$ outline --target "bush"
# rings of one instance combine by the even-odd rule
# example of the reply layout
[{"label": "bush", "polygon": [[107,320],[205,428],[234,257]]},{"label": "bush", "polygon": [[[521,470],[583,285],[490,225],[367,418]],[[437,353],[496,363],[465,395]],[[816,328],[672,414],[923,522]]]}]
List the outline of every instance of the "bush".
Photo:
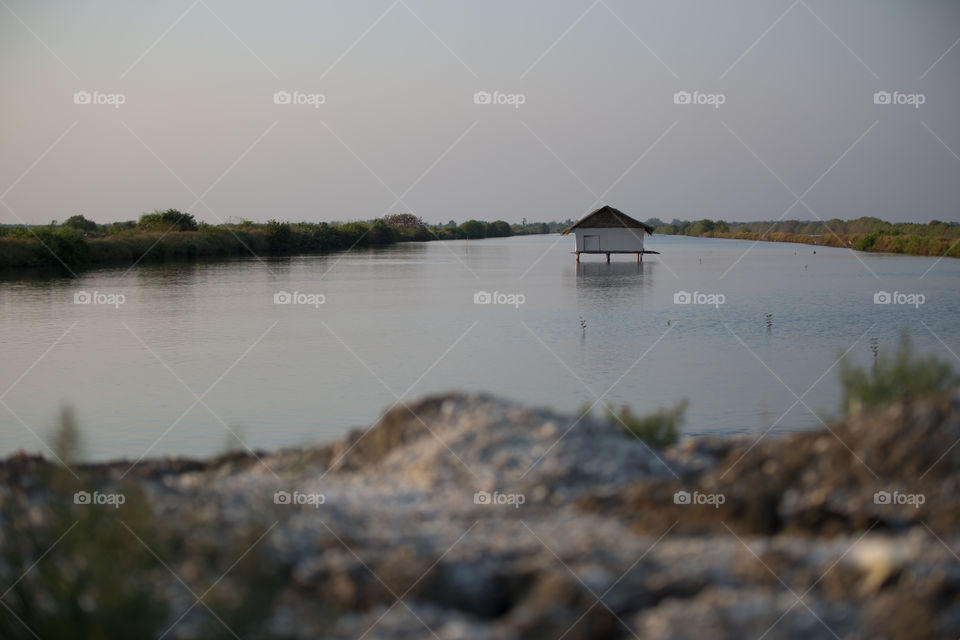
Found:
[{"label": "bush", "polygon": [[49,226],[34,230],[37,239],[43,244],[35,248],[36,258],[39,264],[48,264],[56,266],[66,265],[70,269],[84,267],[90,261],[90,249],[84,237],[84,233],[76,229],[69,227],[56,228]]},{"label": "bush", "polygon": [[618,413],[608,406],[604,414],[608,422],[636,438],[654,447],[662,448],[676,443],[679,436],[679,428],[683,422],[688,403],[685,399],[671,409],[660,409],[653,413],[645,416],[635,416],[627,405],[622,405]]},{"label": "bush", "polygon": [[86,219],[83,215],[73,215],[64,222],[62,226],[68,227],[87,232],[95,231],[98,229],[98,225],[94,221]]},{"label": "bush", "polygon": [[196,222],[192,214],[181,212],[175,209],[170,209],[163,211],[155,211],[149,214],[144,214],[140,219],[136,227],[141,230],[160,231],[165,232],[169,230],[176,231],[196,231],[198,227]]},{"label": "bush", "polygon": [[460,229],[462,230],[464,236],[469,239],[479,239],[484,237],[486,229],[486,225],[482,222],[475,220],[468,220],[460,225]]},{"label": "bush", "polygon": [[947,390],[960,384],[960,379],[953,371],[950,363],[933,356],[914,356],[909,334],[905,331],[893,356],[882,353],[876,358],[873,367],[859,368],[844,360],[841,364],[840,378],[843,389],[843,412],[848,415],[862,409],[880,407],[900,399],[910,400],[921,395]]},{"label": "bush", "polygon": [[383,220],[378,219],[373,222],[369,228],[367,239],[370,245],[379,246],[396,243],[399,237],[397,230],[387,225]]},{"label": "bush", "polygon": [[272,253],[286,253],[295,250],[296,246],[294,234],[289,224],[280,222],[276,220],[269,220],[266,225],[266,236],[269,249]]},{"label": "bush", "polygon": [[498,221],[486,223],[484,232],[486,237],[507,237],[512,235],[512,230],[507,222],[500,220]]},{"label": "bush", "polygon": [[[171,565],[179,576],[187,566],[195,576],[183,584],[217,586],[206,590],[192,637],[218,638],[267,637],[265,611],[270,611],[289,575],[290,566],[267,556],[256,544],[266,524],[262,522],[224,538],[196,536],[194,525],[204,521],[204,510],[185,502],[175,518],[156,516],[151,509],[152,497],[145,493],[135,479],[115,484],[105,474],[75,466],[79,478],[60,465],[14,457],[6,462],[6,472],[18,473],[20,481],[7,482],[0,496],[0,584],[5,585],[0,608],[0,638],[7,640],[31,640],[38,638],[89,640],[156,638],[180,622],[184,599],[171,597],[171,587],[179,593],[184,589],[165,567]],[[71,413],[64,409],[56,436],[58,455],[65,460],[75,460],[79,433]],[[123,494],[123,505],[77,504],[75,491]]]},{"label": "bush", "polygon": [[340,236],[340,244],[342,248],[361,247],[367,246],[369,240],[368,235],[369,228],[366,224],[359,222],[350,222],[339,225],[337,229]]},{"label": "bush", "polygon": [[399,214],[394,214],[383,217],[383,222],[389,226],[398,229],[403,230],[423,228],[426,226],[422,219],[411,213],[401,213]]}]

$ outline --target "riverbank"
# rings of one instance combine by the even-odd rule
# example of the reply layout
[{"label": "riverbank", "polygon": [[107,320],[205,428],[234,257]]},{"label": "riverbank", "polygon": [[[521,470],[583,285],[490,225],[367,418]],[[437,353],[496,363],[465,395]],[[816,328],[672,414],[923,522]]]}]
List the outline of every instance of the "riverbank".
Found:
[{"label": "riverbank", "polygon": [[168,212],[144,215],[140,223],[91,224],[92,228],[65,224],[36,227],[9,227],[0,229],[0,269],[51,268],[78,271],[89,267],[111,265],[131,265],[143,262],[183,261],[251,256],[282,256],[321,254],[360,248],[387,246],[402,242],[484,238],[549,233],[551,227],[545,223],[512,226],[503,221],[489,222],[470,220],[459,225],[429,226],[422,223],[392,226],[380,219],[368,222],[328,223],[284,223],[273,221],[264,224],[246,223],[235,225],[197,225],[190,215],[175,213],[186,218],[188,224],[180,226],[180,219],[156,219],[144,224],[144,219],[168,214]]},{"label": "riverbank", "polygon": [[960,239],[906,235],[887,235],[873,236],[869,234],[817,235],[796,234],[781,232],[764,233],[760,232],[708,232],[697,237],[735,239],[756,241],[798,243],[819,246],[846,248],[872,253],[884,253],[936,257],[945,257],[960,258]]},{"label": "riverbank", "polygon": [[655,234],[797,243],[853,249],[859,251],[937,257],[960,257],[960,224],[934,220],[928,223],[892,223],[872,217],[861,217],[853,220],[832,219],[827,221],[784,220],[751,222],[726,222],[722,220],[674,221],[669,224],[653,217],[646,222],[655,227]]},{"label": "riverbank", "polygon": [[110,637],[156,636],[171,628],[169,637],[372,638],[594,638],[598,637],[691,638],[955,638],[960,632],[960,563],[951,549],[960,548],[960,398],[955,392],[862,413],[826,429],[784,436],[689,439],[664,450],[651,448],[604,421],[561,414],[479,395],[445,394],[393,409],[369,430],[357,430],[328,445],[266,454],[245,452],[206,461],[177,459],[77,466],[72,474],[38,458],[14,457],[0,464],[0,521],[4,528],[0,575],[11,588],[3,602],[20,617],[0,616],[3,637],[54,637],[78,637],[77,616]]}]

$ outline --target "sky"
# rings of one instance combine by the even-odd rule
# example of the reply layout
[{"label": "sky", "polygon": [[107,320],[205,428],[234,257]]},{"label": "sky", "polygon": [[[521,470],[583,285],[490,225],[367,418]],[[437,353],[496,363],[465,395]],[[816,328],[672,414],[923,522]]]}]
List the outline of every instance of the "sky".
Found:
[{"label": "sky", "polygon": [[135,219],[144,212],[175,207],[211,223],[240,220],[344,221],[409,211],[432,223],[466,219],[573,220],[602,204],[611,204],[638,218],[751,220],[856,218],[867,215],[894,221],[960,220],[960,3],[954,1],[827,0],[693,1],[547,0],[465,2],[412,0],[242,2],[235,0],[182,0],[162,2],[0,0],[0,222],[36,224],[80,214],[100,222]]}]

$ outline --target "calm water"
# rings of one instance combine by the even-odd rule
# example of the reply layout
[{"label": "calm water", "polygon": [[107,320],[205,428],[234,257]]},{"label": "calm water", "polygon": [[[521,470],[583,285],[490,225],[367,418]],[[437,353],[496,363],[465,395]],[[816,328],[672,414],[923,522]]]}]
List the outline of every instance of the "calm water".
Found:
[{"label": "calm water", "polygon": [[[819,425],[812,412],[835,413],[839,400],[834,362],[847,348],[854,359],[868,364],[874,337],[882,351],[892,349],[903,326],[911,330],[918,348],[954,359],[946,347],[960,354],[960,261],[923,258],[854,254],[845,250],[798,245],[667,237],[648,239],[648,247],[663,252],[638,265],[631,256],[615,256],[609,266],[596,256],[574,264],[571,238],[537,237],[401,245],[384,250],[263,262],[254,259],[212,264],[154,266],[86,272],[79,278],[0,281],[0,394],[0,453],[43,450],[62,404],[73,405],[83,429],[88,459],[168,454],[204,455],[223,451],[229,441],[226,423],[255,448],[271,449],[331,439],[351,427],[368,424],[394,402],[444,390],[487,391],[529,403],[570,410],[598,397],[645,412],[689,397],[687,434],[760,432],[776,422],[775,433]],[[924,294],[922,306],[874,305],[875,291]],[[477,291],[523,294],[521,306],[473,304]],[[673,304],[677,291],[724,295],[721,306]],[[324,295],[323,305],[273,303],[278,291]],[[123,305],[73,303],[79,291],[123,295]]]}]

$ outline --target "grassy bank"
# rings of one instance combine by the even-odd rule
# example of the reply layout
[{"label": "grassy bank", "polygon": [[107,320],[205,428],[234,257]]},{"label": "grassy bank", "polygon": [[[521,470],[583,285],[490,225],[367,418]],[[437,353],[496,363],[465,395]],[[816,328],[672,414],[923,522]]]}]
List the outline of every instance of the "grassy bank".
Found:
[{"label": "grassy bank", "polygon": [[410,214],[400,214],[370,221],[338,223],[281,222],[273,220],[266,223],[243,222],[238,224],[210,225],[196,222],[192,215],[171,209],[143,215],[140,220],[100,225],[81,216],[74,216],[61,224],[0,227],[0,268],[65,267],[75,270],[95,265],[236,257],[253,255],[270,256],[325,253],[356,248],[387,246],[400,242],[504,237],[523,234],[548,233],[560,227],[560,223],[538,223],[512,226],[504,221],[489,222],[470,220],[458,225],[452,221],[446,225],[428,225]]},{"label": "grassy bank", "polygon": [[834,220],[824,221],[796,221],[733,223],[705,219],[693,222],[676,220],[668,224],[656,219],[651,220],[657,234],[738,239],[760,241],[785,242],[847,248],[861,251],[939,257],[943,256],[960,258],[960,224],[934,221],[927,224],[911,223],[891,223],[875,218],[865,217],[850,221]]}]

